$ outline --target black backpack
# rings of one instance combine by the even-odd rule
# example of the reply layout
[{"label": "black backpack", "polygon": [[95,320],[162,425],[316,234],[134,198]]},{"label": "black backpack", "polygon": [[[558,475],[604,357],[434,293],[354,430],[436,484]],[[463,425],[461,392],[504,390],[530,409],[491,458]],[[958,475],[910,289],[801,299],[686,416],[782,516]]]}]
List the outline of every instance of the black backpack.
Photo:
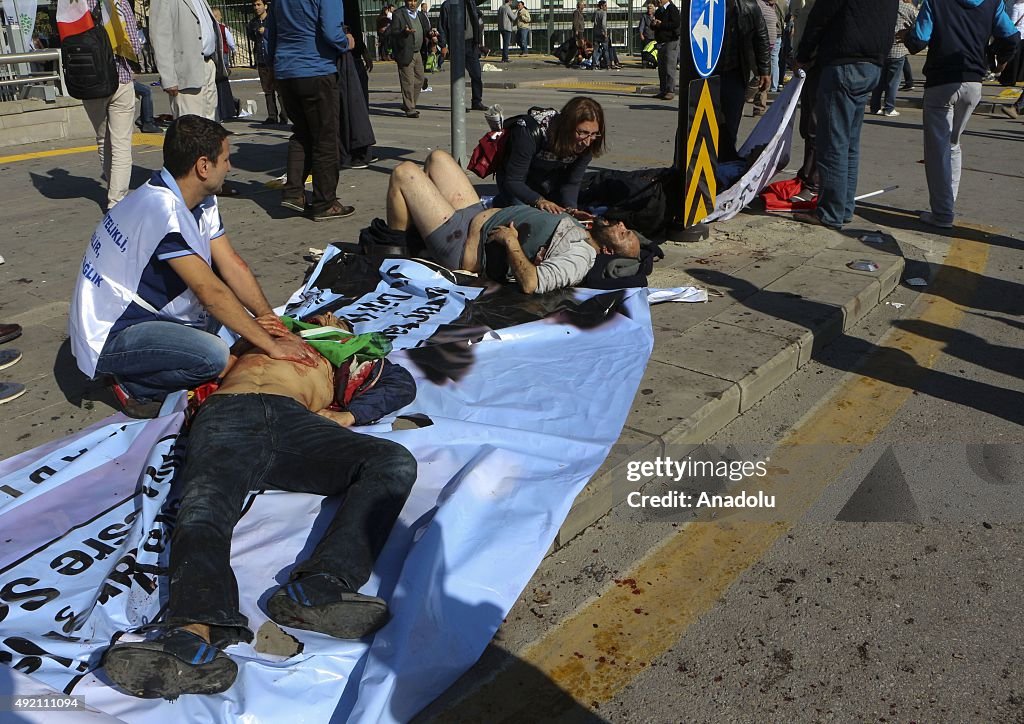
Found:
[{"label": "black backpack", "polygon": [[61,52],[66,91],[71,97],[81,100],[106,98],[114,94],[118,87],[119,81],[112,47],[107,33],[99,16],[99,5],[93,12],[94,26],[88,30],[62,40]]}]

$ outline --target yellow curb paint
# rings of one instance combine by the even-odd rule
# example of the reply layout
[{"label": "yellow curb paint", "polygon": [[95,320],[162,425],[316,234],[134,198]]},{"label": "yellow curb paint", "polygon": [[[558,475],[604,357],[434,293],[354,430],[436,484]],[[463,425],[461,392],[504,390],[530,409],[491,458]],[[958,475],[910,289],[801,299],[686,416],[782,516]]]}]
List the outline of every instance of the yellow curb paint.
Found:
[{"label": "yellow curb paint", "polygon": [[[26,153],[0,157],[0,164],[16,162],[90,152],[94,152],[99,148],[95,145],[30,152]],[[132,146],[162,146],[164,134],[142,133],[137,133],[133,135]]]},{"label": "yellow curb paint", "polygon": [[[671,646],[703,614],[712,608],[738,577],[788,531],[875,436],[886,427],[911,394],[913,382],[933,366],[942,353],[943,343],[894,328],[888,332],[860,370],[850,374],[832,395],[807,414],[772,453],[768,476],[757,483],[768,495],[784,490],[785,522],[773,511],[748,511],[746,520],[719,520],[691,523],[653,550],[597,598],[521,652],[520,658],[437,717],[446,722],[515,722],[532,720],[539,710],[552,719],[579,706],[594,709],[610,699]],[[945,296],[962,299],[974,290],[988,260],[987,244],[960,238],[954,239],[938,277],[914,305],[915,319],[952,329],[958,325],[965,311]],[[966,227],[986,233],[997,233],[988,227]],[[822,455],[822,446],[828,444],[828,455]],[[903,369],[888,369],[894,362]]]}]

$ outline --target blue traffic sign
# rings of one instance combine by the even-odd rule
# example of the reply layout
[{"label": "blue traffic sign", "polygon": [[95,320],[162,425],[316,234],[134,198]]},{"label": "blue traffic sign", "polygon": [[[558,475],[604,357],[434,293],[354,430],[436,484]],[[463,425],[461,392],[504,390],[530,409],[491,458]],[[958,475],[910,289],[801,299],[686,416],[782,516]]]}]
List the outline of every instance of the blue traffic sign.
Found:
[{"label": "blue traffic sign", "polygon": [[690,44],[691,52],[696,69],[702,78],[711,75],[720,57],[725,27],[726,0],[690,0]]}]

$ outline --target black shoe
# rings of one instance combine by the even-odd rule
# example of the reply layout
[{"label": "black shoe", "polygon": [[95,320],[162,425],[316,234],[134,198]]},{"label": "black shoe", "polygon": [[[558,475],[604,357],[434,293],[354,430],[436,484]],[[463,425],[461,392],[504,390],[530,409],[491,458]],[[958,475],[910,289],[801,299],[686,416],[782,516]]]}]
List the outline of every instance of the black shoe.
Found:
[{"label": "black shoe", "polygon": [[10,341],[19,337],[22,333],[22,327],[17,324],[0,324],[0,344]]},{"label": "black shoe", "polygon": [[164,131],[161,127],[154,124],[145,124],[141,126],[140,131],[144,133],[163,133]]},{"label": "black shoe", "polygon": [[362,169],[367,169],[369,165],[367,160],[357,159],[359,160],[353,160],[342,167],[355,170]]},{"label": "black shoe", "polygon": [[470,110],[475,111],[487,111],[489,107],[481,102],[476,102],[471,105]]},{"label": "black shoe", "polygon": [[173,700],[183,694],[216,694],[227,690],[237,678],[237,665],[220,649],[206,642],[199,636],[183,629],[172,629],[161,632],[152,640],[114,644],[105,652],[102,665],[111,680],[132,695],[141,698],[162,698]]},{"label": "black shoe", "polygon": [[303,197],[289,198],[285,198],[279,203],[283,207],[299,213],[305,213],[307,210],[304,194]]},{"label": "black shoe", "polygon": [[270,618],[282,626],[320,632],[341,639],[360,639],[373,633],[382,627],[389,619],[387,604],[380,598],[360,594],[352,590],[344,581],[325,573],[318,573],[305,576],[278,589],[270,598],[267,605]]},{"label": "black shoe", "polygon": [[120,404],[125,415],[134,419],[153,419],[158,417],[163,404],[160,400],[143,400],[132,397],[121,384],[114,382],[111,386],[111,390]]},{"label": "black shoe", "polygon": [[914,87],[911,83],[907,85],[901,85],[899,88],[900,91],[910,91],[914,89]]},{"label": "black shoe", "polygon": [[354,207],[344,205],[336,201],[330,208],[318,213],[314,213],[313,220],[319,222],[333,219],[344,218],[353,214],[355,211]]},{"label": "black shoe", "polygon": [[261,122],[261,125],[278,125],[278,117],[274,116],[269,116],[265,120]]},{"label": "black shoe", "polygon": [[418,110],[412,109],[414,110],[409,110],[405,111],[405,116],[408,118],[417,118],[421,115]]}]

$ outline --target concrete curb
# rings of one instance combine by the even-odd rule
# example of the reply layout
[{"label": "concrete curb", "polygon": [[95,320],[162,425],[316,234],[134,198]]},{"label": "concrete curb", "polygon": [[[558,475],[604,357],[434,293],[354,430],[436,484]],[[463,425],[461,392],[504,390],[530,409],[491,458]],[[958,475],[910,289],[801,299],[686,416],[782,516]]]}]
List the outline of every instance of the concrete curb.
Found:
[{"label": "concrete curb", "polygon": [[[668,447],[676,459],[687,454],[786,381],[818,351],[847,331],[897,287],[905,262],[894,239],[890,238],[868,250],[856,239],[843,237],[794,266],[780,259],[781,264],[752,294],[734,295],[736,302],[675,334],[656,334],[657,344],[619,442],[574,503],[554,542],[555,551],[623,502],[630,492],[641,490],[654,479],[627,480],[628,462],[650,460],[665,454]],[[656,390],[675,417],[652,420],[651,406],[643,401]],[[879,264],[877,272],[856,272],[846,266],[850,261],[868,256]],[[762,275],[767,264],[756,265]]]}]

